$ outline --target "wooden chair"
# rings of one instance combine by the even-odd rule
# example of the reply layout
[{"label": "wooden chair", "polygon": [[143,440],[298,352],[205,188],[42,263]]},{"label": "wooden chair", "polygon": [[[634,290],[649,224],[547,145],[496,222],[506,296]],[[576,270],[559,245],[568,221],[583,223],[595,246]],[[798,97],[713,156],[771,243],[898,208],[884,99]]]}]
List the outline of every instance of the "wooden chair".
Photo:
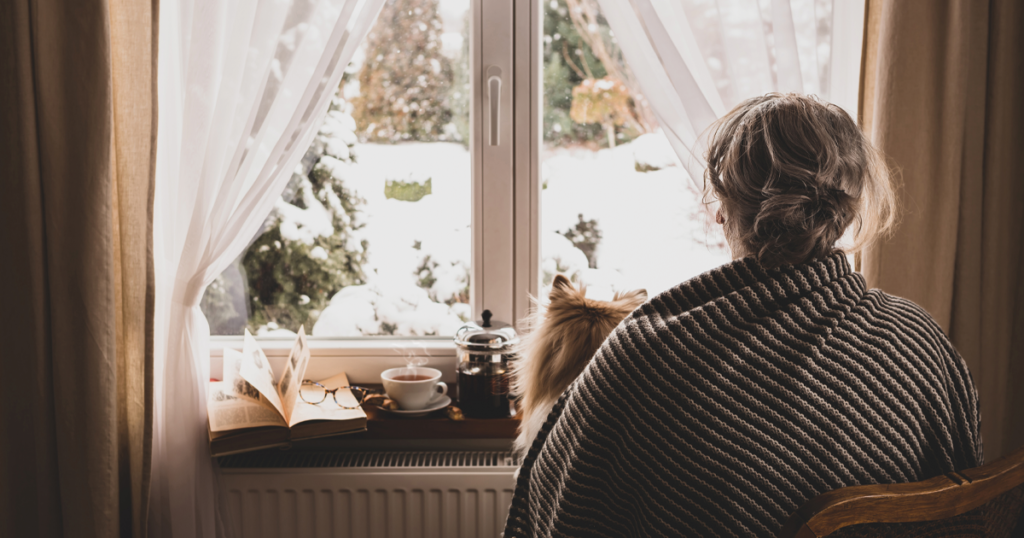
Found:
[{"label": "wooden chair", "polygon": [[1015,452],[990,464],[917,482],[886,485],[869,485],[840,488],[812,499],[792,514],[776,537],[782,538],[807,538],[895,537],[906,538],[952,536],[1024,537],[1024,446]]}]

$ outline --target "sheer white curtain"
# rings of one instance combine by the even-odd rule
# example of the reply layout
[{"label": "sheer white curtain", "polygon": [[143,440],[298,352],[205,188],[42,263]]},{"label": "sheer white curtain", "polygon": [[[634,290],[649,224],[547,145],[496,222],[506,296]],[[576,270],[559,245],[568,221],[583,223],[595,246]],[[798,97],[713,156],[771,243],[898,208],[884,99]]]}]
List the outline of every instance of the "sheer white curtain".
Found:
[{"label": "sheer white curtain", "polygon": [[838,104],[856,119],[864,7],[864,0],[599,0],[600,6],[629,65],[673,147],[695,182],[702,184],[705,145],[701,135],[715,121],[744,99],[773,91],[809,93]]},{"label": "sheer white curtain", "polygon": [[182,0],[161,2],[159,42],[159,118],[154,224],[156,279],[155,370],[151,536],[214,536],[218,525],[215,511],[216,493],[207,436],[206,387],[209,377],[208,324],[198,305],[206,286],[237,256],[257,232],[318,129],[347,64],[385,0]]}]

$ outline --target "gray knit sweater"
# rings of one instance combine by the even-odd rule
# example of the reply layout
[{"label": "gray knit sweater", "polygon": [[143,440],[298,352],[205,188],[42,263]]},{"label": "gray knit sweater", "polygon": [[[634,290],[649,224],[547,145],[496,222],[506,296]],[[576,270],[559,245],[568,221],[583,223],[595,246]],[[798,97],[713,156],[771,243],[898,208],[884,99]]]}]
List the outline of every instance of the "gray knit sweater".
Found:
[{"label": "gray knit sweater", "polygon": [[583,373],[560,399],[523,463],[504,536],[773,536],[792,512],[809,499],[836,488],[862,484],[915,481],[982,464],[978,394],[965,363],[934,320],[915,303],[867,287],[861,274],[852,271],[843,253],[822,260],[768,271],[748,257],[722,266],[653,297],[614,329]]}]

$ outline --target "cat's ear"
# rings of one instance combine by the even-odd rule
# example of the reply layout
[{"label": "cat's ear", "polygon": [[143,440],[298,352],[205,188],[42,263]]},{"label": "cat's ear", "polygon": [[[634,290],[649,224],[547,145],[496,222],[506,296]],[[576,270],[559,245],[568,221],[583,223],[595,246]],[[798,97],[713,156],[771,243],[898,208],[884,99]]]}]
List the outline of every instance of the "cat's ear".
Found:
[{"label": "cat's ear", "polygon": [[549,296],[553,296],[557,293],[566,293],[570,292],[574,289],[570,280],[563,274],[560,273],[555,275],[552,283],[552,287]]},{"label": "cat's ear", "polygon": [[613,298],[613,302],[623,301],[637,306],[647,301],[648,295],[645,289],[638,289],[624,292],[616,292]]}]

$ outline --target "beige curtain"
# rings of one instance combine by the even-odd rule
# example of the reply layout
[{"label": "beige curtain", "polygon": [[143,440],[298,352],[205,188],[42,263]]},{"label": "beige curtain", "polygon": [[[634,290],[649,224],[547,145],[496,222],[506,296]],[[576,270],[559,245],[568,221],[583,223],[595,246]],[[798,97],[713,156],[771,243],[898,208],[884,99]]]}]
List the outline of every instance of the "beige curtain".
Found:
[{"label": "beige curtain", "polygon": [[141,536],[145,527],[151,430],[153,283],[151,224],[155,122],[156,9],[149,1],[105,0],[11,0],[0,3],[0,198],[0,279],[5,285],[0,312],[0,348],[3,382],[0,400],[0,536]]},{"label": "beige curtain", "polygon": [[117,407],[121,536],[143,537],[146,532],[150,477],[153,397],[153,327],[154,317],[153,206],[156,149],[158,10],[157,0],[109,0],[113,111],[113,204],[115,312],[117,345]]},{"label": "beige curtain", "polygon": [[988,462],[1024,444],[1024,104],[1024,3],[1017,0],[869,0],[862,96],[862,123],[902,176],[903,221],[894,237],[864,252],[860,261],[869,285],[911,299],[927,309],[946,331],[970,367],[981,398],[983,439]]}]

